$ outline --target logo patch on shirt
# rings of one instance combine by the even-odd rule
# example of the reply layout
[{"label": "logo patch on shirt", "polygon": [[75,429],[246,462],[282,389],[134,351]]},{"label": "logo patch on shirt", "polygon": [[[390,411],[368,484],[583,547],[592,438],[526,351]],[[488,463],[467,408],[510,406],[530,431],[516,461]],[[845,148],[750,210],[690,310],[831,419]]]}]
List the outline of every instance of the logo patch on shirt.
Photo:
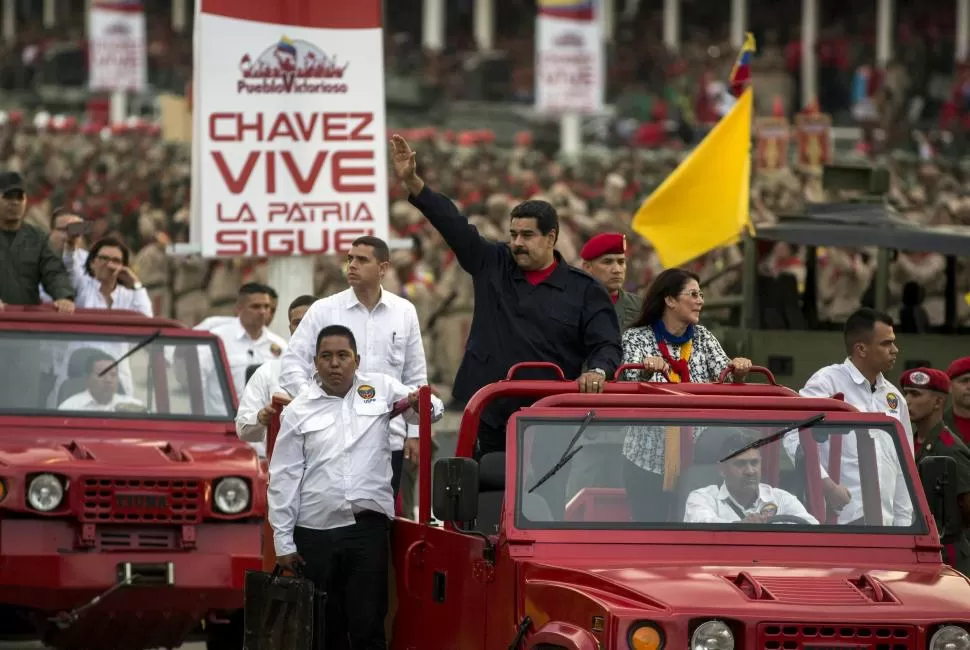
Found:
[{"label": "logo patch on shirt", "polygon": [[367,385],[360,385],[357,390],[358,394],[363,400],[367,401],[374,400],[376,393],[374,387]]},{"label": "logo patch on shirt", "polygon": [[778,508],[777,504],[769,502],[763,505],[760,510],[760,514],[769,516],[770,517],[774,517],[777,513]]},{"label": "logo patch on shirt", "polygon": [[281,355],[282,351],[281,347],[275,343],[270,346],[270,351],[275,357],[279,357]]},{"label": "logo patch on shirt", "polygon": [[896,394],[891,392],[887,394],[886,401],[887,399],[887,404],[890,410],[897,410],[899,405],[899,399]]}]

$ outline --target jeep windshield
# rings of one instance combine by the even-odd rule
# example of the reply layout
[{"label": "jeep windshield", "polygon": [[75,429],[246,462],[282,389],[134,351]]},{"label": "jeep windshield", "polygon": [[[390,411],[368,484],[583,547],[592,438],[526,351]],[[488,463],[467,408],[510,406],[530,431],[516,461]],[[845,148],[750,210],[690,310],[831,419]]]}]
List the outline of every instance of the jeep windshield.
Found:
[{"label": "jeep windshield", "polygon": [[[806,424],[807,417],[777,421],[674,419],[619,419],[596,415],[573,443],[584,416],[556,419],[521,416],[517,423],[518,459],[516,499],[516,526],[521,529],[615,530],[619,529],[744,530],[906,533],[927,533],[913,490],[913,480],[904,462],[896,430],[890,425],[832,423],[819,416],[810,420],[812,426],[778,437],[784,429]],[[562,467],[536,488],[536,483],[558,464]],[[773,436],[777,438],[760,446],[752,443]],[[836,479],[826,481],[828,469]]]},{"label": "jeep windshield", "polygon": [[162,334],[128,356],[122,358],[147,339],[150,332],[143,336],[108,335],[77,332],[68,334],[13,331],[0,331],[0,357],[3,361],[3,371],[0,375],[0,415],[68,415],[72,417],[143,418],[148,414],[153,418],[226,420],[231,416],[232,406],[229,382],[223,367],[212,360],[220,359],[215,341],[198,338],[167,337]]}]

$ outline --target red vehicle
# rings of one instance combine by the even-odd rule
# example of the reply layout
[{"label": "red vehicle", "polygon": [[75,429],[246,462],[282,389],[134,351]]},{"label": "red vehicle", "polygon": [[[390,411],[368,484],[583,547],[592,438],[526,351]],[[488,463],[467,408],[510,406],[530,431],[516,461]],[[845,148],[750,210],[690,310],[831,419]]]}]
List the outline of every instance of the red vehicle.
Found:
[{"label": "red vehicle", "polygon": [[237,438],[231,416],[236,405],[221,344],[212,334],[188,329],[175,321],[149,318],[134,313],[79,310],[70,316],[39,308],[8,308],[0,314],[0,557],[0,628],[5,637],[29,633],[58,648],[89,649],[176,647],[194,631],[204,627],[209,649],[241,648],[244,572],[261,567],[261,537],[266,508],[266,476],[252,447]]},{"label": "red vehicle", "polygon": [[[931,513],[911,451],[896,420],[883,415],[860,413],[838,399],[802,398],[785,387],[769,384],[663,384],[609,382],[603,395],[578,394],[575,382],[508,380],[485,387],[469,401],[461,424],[456,458],[438,460],[432,476],[429,419],[423,414],[419,522],[397,519],[393,532],[393,553],[398,583],[392,648],[407,649],[733,650],[946,650],[970,647],[970,583],[941,561],[941,541],[952,539],[961,526],[950,479],[953,466],[941,458],[926,459],[919,471],[933,489]],[[774,503],[776,517],[762,505],[760,524],[719,513],[731,497],[724,445],[740,432],[761,446],[733,457],[760,460],[759,499]],[[471,461],[479,418],[485,404],[499,397],[531,398],[535,403],[516,412],[507,425],[507,451]],[[844,478],[855,471],[860,488],[850,506],[860,513],[858,521],[844,522],[825,508],[819,460],[824,460],[833,476],[848,444],[857,448],[858,466],[844,465]],[[663,444],[680,452],[673,485],[630,495],[626,486],[629,458],[647,458]],[[670,514],[652,519],[634,515],[644,500],[667,499]],[[799,502],[801,516],[780,513],[780,489]],[[795,435],[804,452],[789,456],[785,437]]]}]

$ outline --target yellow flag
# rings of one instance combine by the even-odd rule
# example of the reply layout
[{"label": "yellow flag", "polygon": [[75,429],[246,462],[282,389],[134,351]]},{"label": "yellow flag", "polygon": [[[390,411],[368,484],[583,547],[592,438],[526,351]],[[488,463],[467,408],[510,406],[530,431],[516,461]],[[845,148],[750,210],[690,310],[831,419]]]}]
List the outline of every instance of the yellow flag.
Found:
[{"label": "yellow flag", "polygon": [[750,157],[753,92],[749,87],[741,96],[733,107],[690,154],[642,204],[633,219],[633,229],[654,246],[664,268],[679,266],[715,249],[735,242],[745,228],[751,228],[749,209]]}]

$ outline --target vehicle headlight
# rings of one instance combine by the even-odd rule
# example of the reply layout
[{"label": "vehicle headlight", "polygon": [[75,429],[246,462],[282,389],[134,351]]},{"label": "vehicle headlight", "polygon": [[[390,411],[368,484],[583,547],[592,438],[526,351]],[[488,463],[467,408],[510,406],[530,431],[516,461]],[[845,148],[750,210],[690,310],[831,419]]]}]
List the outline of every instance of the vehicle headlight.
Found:
[{"label": "vehicle headlight", "polygon": [[950,625],[946,625],[939,628],[932,636],[929,645],[929,650],[966,650],[970,649],[970,635],[967,631],[960,627]]},{"label": "vehicle headlight", "polygon": [[250,490],[247,484],[242,478],[230,477],[219,480],[216,484],[213,494],[214,503],[218,511],[225,514],[237,514],[248,508],[250,497]]},{"label": "vehicle headlight", "polygon": [[692,636],[691,641],[690,650],[733,650],[735,645],[733,634],[730,629],[724,622],[716,620],[712,620],[704,623],[697,627]]},{"label": "vehicle headlight", "polygon": [[28,504],[34,509],[43,512],[48,512],[54,510],[62,503],[64,495],[64,489],[60,480],[52,474],[39,474],[30,481],[27,493]]},{"label": "vehicle headlight", "polygon": [[628,636],[628,643],[630,650],[660,650],[663,646],[663,636],[659,629],[653,625],[648,623],[638,623],[631,627]]}]

